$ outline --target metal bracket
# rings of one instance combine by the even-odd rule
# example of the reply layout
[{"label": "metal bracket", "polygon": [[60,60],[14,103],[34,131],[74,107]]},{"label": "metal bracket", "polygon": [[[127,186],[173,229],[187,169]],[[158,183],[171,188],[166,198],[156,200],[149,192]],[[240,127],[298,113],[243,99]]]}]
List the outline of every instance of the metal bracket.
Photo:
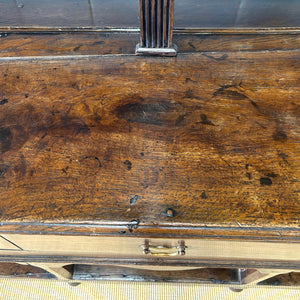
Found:
[{"label": "metal bracket", "polygon": [[136,54],[139,55],[172,56],[176,56],[177,52],[176,46],[172,44],[173,28],[174,4],[174,0],[139,0],[140,30],[140,42],[136,48]]}]

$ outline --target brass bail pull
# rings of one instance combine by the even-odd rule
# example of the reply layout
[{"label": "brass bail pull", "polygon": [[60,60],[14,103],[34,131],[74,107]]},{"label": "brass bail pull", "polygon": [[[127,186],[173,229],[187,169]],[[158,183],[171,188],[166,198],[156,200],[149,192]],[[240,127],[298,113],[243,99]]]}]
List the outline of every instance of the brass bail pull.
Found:
[{"label": "brass bail pull", "polygon": [[150,245],[149,241],[146,240],[143,246],[143,253],[145,254],[149,254],[153,256],[157,256],[161,257],[170,256],[185,255],[185,249],[187,248],[184,243],[183,241],[179,241],[177,246],[154,245]]},{"label": "brass bail pull", "polygon": [[136,48],[136,55],[146,55],[169,56],[176,56],[177,52],[176,50],[176,46],[172,44],[173,30],[174,4],[174,0],[139,0],[140,31],[140,42]]}]

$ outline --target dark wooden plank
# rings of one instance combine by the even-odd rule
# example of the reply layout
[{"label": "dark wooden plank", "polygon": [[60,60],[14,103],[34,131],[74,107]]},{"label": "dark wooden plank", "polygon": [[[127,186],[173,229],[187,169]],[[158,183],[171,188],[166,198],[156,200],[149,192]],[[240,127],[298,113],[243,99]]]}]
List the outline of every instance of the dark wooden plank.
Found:
[{"label": "dark wooden plank", "polygon": [[94,11],[95,17],[95,23],[96,27],[109,27],[124,28],[128,27],[131,28],[135,28],[139,27],[139,5],[138,0],[129,0],[124,1],[120,0],[93,0]]},{"label": "dark wooden plank", "polygon": [[0,26],[18,26],[25,27],[23,26],[38,27],[42,26],[55,27],[63,26],[82,27],[92,26],[92,22],[89,8],[87,0],[48,0],[44,1],[34,0],[0,0]]},{"label": "dark wooden plank", "polygon": [[280,0],[248,0],[246,1],[240,1],[241,5],[239,7],[236,17],[235,26],[250,27],[268,27],[266,26],[275,27],[289,27],[287,26],[295,27],[299,26],[300,18],[300,2],[297,0],[282,1]]},{"label": "dark wooden plank", "polygon": [[214,34],[193,35],[175,34],[174,37],[174,42],[178,47],[178,52],[204,52],[209,51],[213,52],[232,51],[258,51],[265,50],[269,51],[276,50],[295,50],[299,49],[300,39],[300,35],[262,35],[258,34],[248,35],[242,35],[225,34],[220,35]]},{"label": "dark wooden plank", "polygon": [[85,33],[67,34],[4,34],[3,32],[0,45],[0,56],[23,56],[66,55],[75,55],[86,54],[90,55],[111,54],[134,54],[135,49],[139,39],[139,34],[89,34]]},{"label": "dark wooden plank", "polygon": [[[132,281],[153,281],[157,282],[161,281],[166,282],[191,282],[204,283],[227,284],[237,285],[236,288],[245,288],[246,284],[254,285],[250,282],[245,284],[238,276],[238,269],[205,268],[188,270],[178,270],[168,271],[159,269],[153,270],[131,268],[127,267],[111,266],[74,265],[73,280],[79,280],[83,281],[90,280],[96,280],[105,281],[109,280]],[[270,278],[259,283],[259,285],[288,286],[300,286],[300,273],[292,272],[290,273],[277,275],[272,276],[272,273],[269,274]],[[243,269],[243,272],[253,273],[257,271],[253,269],[248,270]]]},{"label": "dark wooden plank", "polygon": [[[0,26],[35,27],[67,27],[84,28],[88,27],[101,28],[136,28],[139,26],[138,17],[138,0],[93,0],[89,6],[89,1],[73,0],[20,0],[16,1],[12,0],[0,0]],[[182,1],[176,0],[175,7],[174,24],[175,28],[196,27],[212,27],[216,28],[221,27],[300,27],[299,17],[300,11],[300,5],[298,0],[288,0],[284,1],[274,0],[245,0],[241,1],[237,0],[219,0],[203,1],[196,0]]]},{"label": "dark wooden plank", "polygon": [[[299,188],[299,51],[269,51],[253,53],[221,53],[187,54],[168,59],[140,58],[133,56],[90,57],[55,59],[0,59],[1,74],[0,139],[1,143],[0,188],[1,221],[52,222],[81,221],[121,223],[137,220],[144,225],[179,224],[243,227],[291,228],[294,232],[299,224],[300,205],[298,196]],[[166,213],[169,209],[173,210],[172,216]]]},{"label": "dark wooden plank", "polygon": [[54,276],[44,270],[30,265],[26,265],[26,264],[22,265],[15,263],[9,263],[1,262],[0,265],[0,278],[36,278],[51,279],[55,278]]},{"label": "dark wooden plank", "polygon": [[298,27],[299,25],[300,4],[298,0],[290,0],[286,1],[274,0],[216,0],[206,1],[190,0],[188,1],[175,1],[175,9],[174,24],[175,28],[180,27]]},{"label": "dark wooden plank", "polygon": [[135,281],[176,282],[200,282],[224,284],[227,283],[238,283],[233,270],[229,269],[213,269],[205,268],[188,270],[175,270],[171,271],[163,270],[151,270],[113,266],[101,266],[79,265],[75,265],[74,268],[73,280],[103,280]]},{"label": "dark wooden plank", "polygon": [[153,259],[143,259],[135,257],[128,258],[113,256],[115,257],[100,257],[96,255],[85,255],[81,256],[77,255],[49,255],[44,252],[39,254],[27,253],[18,256],[11,254],[9,255],[0,253],[0,262],[15,262],[17,257],[19,262],[29,263],[37,265],[41,263],[54,263],[66,265],[75,264],[102,265],[129,266],[144,267],[148,266],[153,269],[156,265],[160,269],[163,265],[167,269],[176,267],[177,268],[181,267],[186,268],[231,268],[229,269],[238,268],[244,268],[251,269],[256,268],[260,269],[291,270],[300,270],[300,265],[299,260],[295,261],[260,260],[232,260],[227,257],[219,260],[211,259]]},{"label": "dark wooden plank", "polygon": [[260,283],[259,284],[259,285],[263,285],[286,286],[300,286],[300,272],[290,272],[292,273],[283,274],[275,276],[264,281]]},{"label": "dark wooden plank", "polygon": [[0,232],[4,234],[22,234],[33,235],[42,233],[46,235],[74,235],[87,236],[91,235],[96,236],[113,236],[148,237],[163,237],[184,238],[221,239],[229,241],[233,240],[240,241],[251,241],[286,242],[288,246],[295,242],[299,242],[299,229],[296,227],[253,227],[235,226],[239,224],[231,224],[227,226],[209,225],[195,226],[193,223],[184,225],[180,224],[172,225],[172,223],[167,224],[152,222],[152,224],[142,222],[132,229],[132,218],[128,221],[117,221],[113,220],[104,222],[98,221],[78,221],[70,223],[61,221],[47,222],[28,222],[20,221],[16,222],[8,221],[1,222]]},{"label": "dark wooden plank", "polygon": [[[14,34],[13,33],[0,33],[0,57],[21,56],[85,55],[120,54],[134,54],[135,48],[139,40],[139,34],[94,33],[52,34]],[[300,42],[300,35],[232,35],[200,34],[196,35],[174,34],[174,42],[178,47],[178,53],[225,51],[244,51],[275,50],[298,50]]]},{"label": "dark wooden plank", "polygon": [[198,0],[181,1],[175,0],[174,24],[174,28],[181,27],[197,27],[195,28],[204,27],[231,27],[235,25],[235,20],[240,0],[228,0],[196,1]]}]

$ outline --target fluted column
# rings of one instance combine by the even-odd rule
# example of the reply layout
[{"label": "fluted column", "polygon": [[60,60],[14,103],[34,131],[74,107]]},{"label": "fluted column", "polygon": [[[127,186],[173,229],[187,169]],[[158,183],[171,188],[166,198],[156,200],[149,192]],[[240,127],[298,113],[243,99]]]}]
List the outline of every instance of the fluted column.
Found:
[{"label": "fluted column", "polygon": [[172,43],[173,27],[174,5],[174,0],[139,0],[140,20],[140,42],[137,46],[136,50],[136,54],[141,55],[151,55],[174,56],[176,55],[176,49]]}]

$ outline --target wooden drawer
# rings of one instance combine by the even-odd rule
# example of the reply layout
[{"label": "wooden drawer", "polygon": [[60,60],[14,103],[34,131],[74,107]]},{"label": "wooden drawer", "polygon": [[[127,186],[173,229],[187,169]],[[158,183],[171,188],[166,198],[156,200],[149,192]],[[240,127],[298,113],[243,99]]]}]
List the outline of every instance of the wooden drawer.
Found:
[{"label": "wooden drawer", "polygon": [[[260,260],[297,262],[299,258],[300,244],[296,243],[287,245],[283,242],[278,242],[232,241],[228,241],[204,239],[185,239],[179,240],[172,238],[154,238],[146,239],[142,238],[110,237],[75,236],[31,235],[23,235],[5,234],[3,237],[18,246],[20,250],[31,254],[50,255],[84,256],[126,259],[126,258],[149,259],[161,258],[168,259],[174,259],[195,260],[199,259],[210,260],[239,260],[243,261]],[[159,247],[153,251],[153,255],[142,253],[147,246]],[[180,244],[185,251],[184,255],[172,255],[178,253],[179,246]],[[165,255],[166,249],[159,250],[162,245],[170,250],[166,252],[171,255]]]}]

